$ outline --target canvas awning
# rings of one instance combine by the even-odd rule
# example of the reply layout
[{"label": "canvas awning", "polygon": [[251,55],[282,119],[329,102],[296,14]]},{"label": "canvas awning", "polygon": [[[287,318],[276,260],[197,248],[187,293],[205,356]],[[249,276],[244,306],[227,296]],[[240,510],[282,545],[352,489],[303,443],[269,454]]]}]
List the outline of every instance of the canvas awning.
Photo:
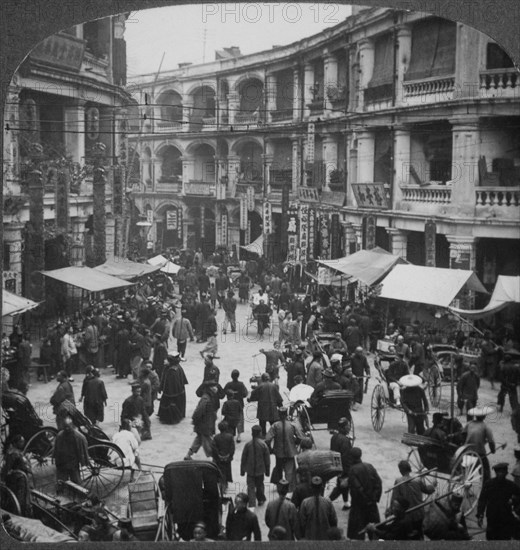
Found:
[{"label": "canvas awning", "polygon": [[520,303],[520,276],[507,276],[499,275],[489,303],[485,308],[478,310],[466,310],[455,308],[450,308],[450,311],[466,318],[477,320],[495,314],[512,303]]},{"label": "canvas awning", "polygon": [[318,260],[319,263],[343,274],[350,278],[356,279],[369,286],[376,284],[379,281],[398,263],[407,263],[401,257],[393,255],[381,248],[376,247],[371,250],[361,250],[346,257],[332,260]]},{"label": "canvas awning", "polygon": [[93,268],[94,269],[104,274],[123,279],[128,280],[144,276],[159,270],[160,266],[156,266],[145,263],[134,262],[124,258],[116,258],[118,257],[108,260],[104,263]]},{"label": "canvas awning", "polygon": [[44,276],[57,280],[66,284],[92,292],[99,292],[101,291],[131,286],[133,284],[119,278],[108,275],[93,268],[72,266],[50,271],[41,271]]},{"label": "canvas awning", "polygon": [[158,255],[146,261],[153,266],[157,266],[163,272],[167,274],[177,274],[182,267],[168,260],[163,255]]},{"label": "canvas awning", "polygon": [[2,291],[2,317],[7,316],[20,314],[24,312],[32,309],[38,306],[38,303],[26,298],[12,293],[4,289]]},{"label": "canvas awning", "polygon": [[254,253],[255,253],[260,256],[263,256],[263,248],[264,236],[262,233],[257,239],[248,245],[242,246],[241,244],[241,248],[242,248],[249,252]]},{"label": "canvas awning", "polygon": [[392,271],[385,277],[381,284],[381,291],[379,295],[382,298],[433,305],[441,307],[448,307],[461,289],[465,286],[470,290],[487,293],[485,288],[473,271],[409,265],[396,265]]}]

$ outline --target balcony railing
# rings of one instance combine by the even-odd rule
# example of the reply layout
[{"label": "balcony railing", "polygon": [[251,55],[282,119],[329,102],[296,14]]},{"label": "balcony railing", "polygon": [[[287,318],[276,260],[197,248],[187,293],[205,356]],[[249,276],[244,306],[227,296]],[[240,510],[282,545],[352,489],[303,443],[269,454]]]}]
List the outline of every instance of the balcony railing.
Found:
[{"label": "balcony railing", "polygon": [[520,186],[516,187],[480,187],[476,189],[476,205],[481,206],[519,207],[520,203]]},{"label": "balcony railing", "polygon": [[210,196],[214,195],[215,187],[215,182],[210,182],[194,181],[192,180],[184,184],[184,194],[187,195],[206,196]]},{"label": "balcony railing", "polygon": [[203,117],[202,120],[202,130],[205,131],[213,131],[217,129],[217,120],[215,116],[211,117]]},{"label": "balcony railing", "polygon": [[235,117],[235,123],[239,124],[250,125],[257,125],[260,120],[259,114],[257,113],[238,113]]},{"label": "balcony railing", "polygon": [[404,97],[404,102],[409,102],[415,98],[421,102],[437,102],[452,99],[455,85],[455,80],[454,76],[449,76],[445,77],[438,77],[412,81],[406,81],[403,83]]},{"label": "balcony railing", "polygon": [[518,96],[520,92],[520,74],[515,68],[510,68],[506,69],[500,69],[488,70],[480,73],[480,96],[484,98],[491,97],[509,97]]},{"label": "balcony railing", "polygon": [[402,186],[403,196],[403,200],[409,202],[418,202],[430,204],[450,204],[451,200],[451,187],[445,186],[433,186],[431,185],[426,187],[408,186]]},{"label": "balcony railing", "polygon": [[177,121],[173,122],[171,121],[158,121],[155,126],[156,132],[174,132],[181,131],[183,126],[182,122]]},{"label": "balcony railing", "polygon": [[271,112],[271,118],[273,122],[292,120],[293,114],[293,110],[291,109],[282,109],[284,110],[279,110]]}]

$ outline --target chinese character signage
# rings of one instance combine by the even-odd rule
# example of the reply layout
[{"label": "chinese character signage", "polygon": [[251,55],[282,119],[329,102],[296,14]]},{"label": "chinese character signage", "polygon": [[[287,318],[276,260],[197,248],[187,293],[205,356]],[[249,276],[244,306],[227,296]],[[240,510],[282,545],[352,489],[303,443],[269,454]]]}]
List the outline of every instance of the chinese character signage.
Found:
[{"label": "chinese character signage", "polygon": [[368,215],[363,218],[363,249],[370,250],[374,248],[376,243],[376,216],[372,215]]},{"label": "chinese character signage", "polygon": [[246,193],[247,201],[247,208],[250,212],[254,211],[255,207],[255,190],[253,186],[248,186],[247,189],[247,195]]},{"label": "chinese character signage", "polygon": [[227,246],[228,242],[228,216],[227,211],[222,211],[221,214],[221,243],[223,246]]},{"label": "chinese character signage", "polygon": [[55,34],[47,38],[38,44],[30,54],[30,58],[41,62],[68,69],[79,70],[81,67],[85,50],[85,41],[76,38],[69,35],[63,35]]},{"label": "chinese character signage", "polygon": [[309,208],[306,204],[301,204],[299,208],[300,231],[299,236],[299,240],[300,260],[304,262],[307,261],[307,256],[309,228]]},{"label": "chinese character signage", "polygon": [[266,200],[263,204],[263,234],[269,234],[273,232],[272,223],[272,211],[271,204]]},{"label": "chinese character signage", "polygon": [[311,187],[304,187],[298,189],[298,197],[300,201],[316,203],[319,203],[320,199],[317,188]]},{"label": "chinese character signage", "polygon": [[60,170],[58,173],[57,178],[55,199],[56,209],[56,227],[61,228],[68,230],[69,222],[69,177],[64,171]]},{"label": "chinese character signage", "polygon": [[241,197],[240,200],[240,230],[247,230],[248,223],[248,219],[247,198],[245,197]]},{"label": "chinese character signage", "polygon": [[316,213],[314,209],[309,209],[308,212],[308,253],[307,255],[308,259],[313,259],[314,257],[315,235],[316,227],[315,220],[316,222]]},{"label": "chinese character signage", "polygon": [[178,210],[179,209],[176,208],[169,210],[166,211],[166,229],[169,230],[178,230]]},{"label": "chinese character signage", "polygon": [[425,225],[424,236],[425,234],[425,265],[429,267],[435,267],[436,263],[436,223],[432,220],[428,220]]},{"label": "chinese character signage", "polygon": [[341,228],[339,214],[333,214],[331,217],[331,228],[330,232],[331,248],[331,259],[335,259],[341,257]]},{"label": "chinese character signage", "polygon": [[307,144],[307,162],[314,162],[315,156],[315,123],[308,123]]},{"label": "chinese character signage", "polygon": [[384,183],[353,183],[352,187],[358,207],[365,208],[373,208],[388,209],[389,206],[384,185]]},{"label": "chinese character signage", "polygon": [[330,243],[329,222],[329,218],[327,213],[323,213],[320,217],[320,223],[319,227],[320,235],[320,254],[323,259],[330,259]]},{"label": "chinese character signage", "polygon": [[299,227],[298,210],[297,205],[291,204],[287,212],[287,224],[285,228],[288,238],[288,246],[287,261],[294,262],[298,260],[298,255],[297,251],[298,247],[298,239]]},{"label": "chinese character signage", "polygon": [[123,172],[121,166],[114,167],[112,183],[113,189],[113,214],[116,216],[121,216],[123,212]]},{"label": "chinese character signage", "polygon": [[153,210],[148,208],[146,212],[147,222],[153,224],[154,219],[153,218]]},{"label": "chinese character signage", "polygon": [[282,188],[281,209],[281,225],[282,229],[281,234],[281,240],[280,244],[282,257],[287,253],[288,239],[288,234],[286,230],[288,221],[289,199],[289,186],[284,184]]}]

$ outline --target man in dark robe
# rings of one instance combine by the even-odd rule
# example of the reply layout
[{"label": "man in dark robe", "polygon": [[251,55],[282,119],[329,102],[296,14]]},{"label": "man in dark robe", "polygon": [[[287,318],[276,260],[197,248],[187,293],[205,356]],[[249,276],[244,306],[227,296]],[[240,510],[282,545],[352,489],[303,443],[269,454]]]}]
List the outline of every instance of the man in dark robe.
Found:
[{"label": "man in dark robe", "polygon": [[273,383],[270,380],[269,374],[263,373],[261,377],[261,382],[258,387],[253,390],[250,397],[248,398],[248,402],[254,401],[258,402],[257,413],[257,418],[262,429],[262,434],[265,438],[266,432],[266,425],[268,421],[271,425],[279,419],[278,408],[282,406],[283,401],[277,386]]},{"label": "man in dark robe", "polygon": [[180,354],[175,351],[172,355],[168,356],[168,361],[169,365],[163,376],[160,390],[162,393],[158,414],[160,421],[169,424],[176,424],[186,416],[186,399],[185,386],[188,382],[184,371],[180,364]]},{"label": "man in dark robe", "polygon": [[141,433],[141,441],[152,439],[150,428],[150,419],[146,410],[146,406],[144,400],[141,395],[141,386],[140,382],[136,381],[131,385],[132,389],[132,395],[125,400],[122,405],[121,422],[125,419],[127,419],[131,422],[140,418],[143,425]]},{"label": "man in dark robe", "polygon": [[84,390],[84,413],[94,425],[98,422],[103,422],[104,418],[104,408],[107,402],[107,394],[104,383],[101,379],[99,369],[94,368],[92,372],[93,376],[85,381]]}]

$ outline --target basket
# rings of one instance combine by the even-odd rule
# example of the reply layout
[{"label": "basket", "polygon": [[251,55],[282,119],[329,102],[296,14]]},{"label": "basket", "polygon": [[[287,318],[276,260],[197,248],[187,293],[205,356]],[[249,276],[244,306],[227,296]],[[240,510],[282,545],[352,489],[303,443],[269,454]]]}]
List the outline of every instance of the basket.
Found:
[{"label": "basket", "polygon": [[308,450],[296,456],[296,459],[298,467],[309,471],[312,476],[320,476],[324,482],[329,480],[341,474],[343,470],[342,466],[340,453],[331,451]]}]

